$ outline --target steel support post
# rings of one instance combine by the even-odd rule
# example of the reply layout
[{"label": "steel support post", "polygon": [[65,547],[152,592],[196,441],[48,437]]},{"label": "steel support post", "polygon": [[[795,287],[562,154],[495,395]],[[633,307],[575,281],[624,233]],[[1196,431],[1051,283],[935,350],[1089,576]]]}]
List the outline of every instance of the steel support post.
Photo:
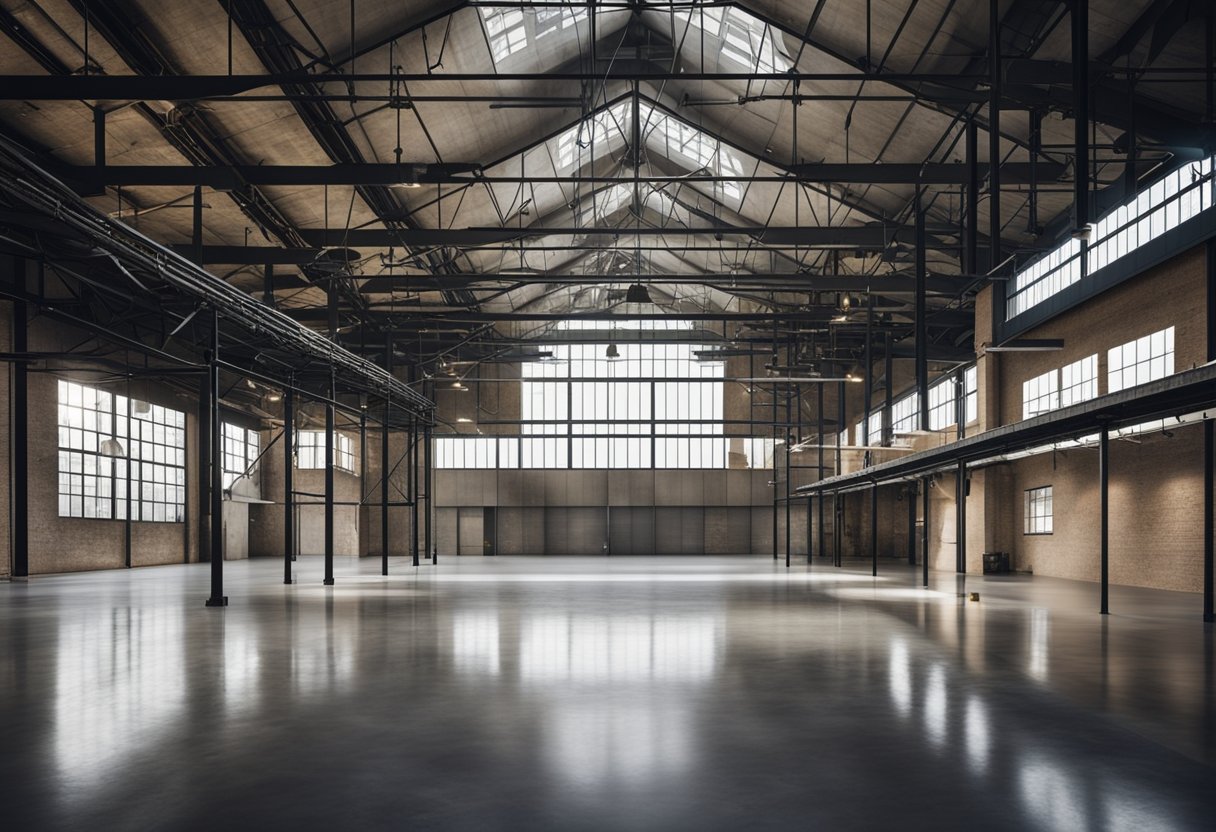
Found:
[{"label": "steel support post", "polygon": [[206,357],[208,365],[207,385],[209,421],[206,427],[209,437],[208,456],[206,462],[209,471],[210,537],[209,543],[211,587],[210,596],[204,604],[209,607],[222,607],[228,605],[228,598],[224,595],[223,576],[224,547],[223,542],[223,519],[222,422],[219,409],[220,395],[220,373],[219,360],[220,342],[218,313],[213,313],[211,349]]},{"label": "steel support post", "polygon": [[290,385],[283,391],[284,489],[284,584],[293,584],[292,565],[296,550],[295,532],[294,460],[295,442],[295,393]]},{"label": "steel support post", "polygon": [[[386,396],[384,405],[385,409],[381,435],[381,472],[380,485],[381,507],[381,575],[388,576],[389,544],[389,502],[390,498],[389,487],[389,477],[391,468],[390,451],[391,397]],[[390,338],[385,351],[385,368],[389,375],[393,375],[393,346]]]},{"label": "steel support post", "polygon": [[870,550],[872,566],[872,576],[877,576],[878,570],[878,484],[874,483],[870,496]]},{"label": "steel support post", "polygon": [[893,362],[891,333],[887,331],[884,335],[884,395],[881,444],[885,447],[889,447],[893,442],[891,413],[893,400]]},{"label": "steel support post", "polygon": [[411,511],[411,525],[410,550],[412,565],[416,567],[419,566],[419,555],[417,544],[416,528],[417,524],[417,490],[416,485],[415,442],[417,427],[415,419],[411,419],[409,427],[406,452],[407,460],[407,488]]},{"label": "steel support post", "polygon": [[813,564],[813,534],[814,530],[813,525],[813,512],[812,497],[808,496],[806,503],[806,534],[807,556],[807,565]]},{"label": "steel support post", "polygon": [[1099,440],[1100,533],[1100,614],[1109,614],[1109,429],[1104,425],[1100,431]]},{"label": "steel support post", "polygon": [[1088,0],[1072,0],[1071,7],[1072,64],[1074,139],[1074,212],[1075,228],[1079,231],[1088,227],[1089,221],[1089,192],[1090,184],[1089,151],[1090,140],[1088,54]]},{"label": "steel support post", "polygon": [[924,192],[918,185],[915,195],[915,300],[915,372],[919,403],[918,428],[923,431],[929,431],[927,315],[926,284],[927,273]]},{"label": "steel support post", "polygon": [[432,559],[432,565],[437,565],[437,553],[433,551],[432,534],[433,506],[432,502],[433,468],[432,446],[433,442],[432,427],[429,422],[424,425],[423,434],[425,512],[423,521],[424,541],[426,556]]},{"label": "steel support post", "polygon": [[[11,539],[12,552],[11,573],[16,579],[29,577],[29,452],[28,363],[19,359],[11,364],[12,390],[10,419],[12,440],[10,489],[12,513],[11,520]],[[19,357],[28,352],[28,311],[26,302],[18,300],[11,303],[13,352]],[[24,295],[28,287],[27,272],[29,261],[22,258],[12,258],[13,280],[20,295]]]},{"label": "steel support post", "polygon": [[[837,423],[838,429],[836,436],[835,474],[840,474],[842,470],[841,432],[845,430],[846,420],[846,387],[844,381],[837,384],[838,401],[837,406]],[[841,496],[837,491],[833,493],[834,521],[834,564],[838,567],[842,566],[843,506]]]},{"label": "steel support post", "polygon": [[1203,453],[1204,475],[1204,505],[1203,518],[1204,552],[1203,621],[1208,622],[1216,621],[1216,611],[1214,611],[1214,595],[1216,591],[1214,584],[1214,548],[1216,544],[1214,537],[1214,509],[1213,504],[1216,494],[1214,487],[1214,445],[1216,445],[1215,427],[1211,420],[1204,420],[1204,449]]},{"label": "steel support post", "polygon": [[1001,263],[1001,234],[1002,230],[1000,196],[1000,166],[1002,159],[1000,145],[1000,102],[1002,91],[1000,43],[1000,0],[990,0],[989,7],[989,164],[989,234],[990,242],[989,271],[993,270]]},{"label": "steel support post", "polygon": [[929,585],[929,540],[930,518],[930,481],[927,477],[921,482],[922,498],[922,525],[921,529],[922,561],[922,584],[926,589]]},{"label": "steel support post", "polygon": [[325,462],[324,485],[324,569],[323,585],[330,586],[334,584],[333,564],[334,558],[334,488],[335,410],[333,403],[335,396],[335,379],[331,373],[329,389],[329,400],[325,405]]},{"label": "steel support post", "polygon": [[[818,436],[817,461],[817,478],[822,480],[825,476],[824,471],[825,456],[824,419],[824,384],[816,385],[817,393],[817,424]],[[827,554],[824,503],[824,496],[821,490],[816,500],[817,518],[818,550],[822,558]]]},{"label": "steel support post", "polygon": [[966,463],[960,460],[957,467],[956,482],[956,572],[962,574],[966,572],[966,507],[967,485],[967,472]]},{"label": "steel support post", "polygon": [[[1214,423],[1209,419],[1204,421],[1204,508],[1203,512],[1204,538],[1204,622],[1214,622],[1214,598],[1216,591],[1214,584],[1214,549],[1216,545],[1213,534],[1214,492],[1214,445]],[[1216,360],[1216,239],[1209,239],[1206,248],[1207,284],[1207,357],[1209,361]],[[1210,22],[1208,30],[1208,48],[1212,49],[1216,40],[1216,20]],[[1209,96],[1213,90],[1209,85]]]},{"label": "steel support post", "polygon": [[909,482],[907,495],[908,499],[907,546],[908,551],[907,558],[909,565],[916,566],[916,545],[917,511],[918,482],[914,480]]},{"label": "steel support post", "polygon": [[[785,564],[788,569],[791,563],[791,483],[790,479],[791,471],[791,455],[790,450],[792,443],[792,437],[787,427],[786,442],[784,447],[785,467],[784,511],[785,515]],[[791,404],[793,396],[797,393],[789,393],[786,397],[786,409],[785,418],[787,425],[791,423]]]},{"label": "steel support post", "polygon": [[966,274],[979,274],[978,253],[978,210],[980,187],[978,156],[978,127],[975,117],[973,116],[967,120],[965,137],[967,173],[967,187],[965,201],[964,244],[964,267]]},{"label": "steel support post", "polygon": [[414,420],[411,440],[413,444],[410,460],[410,473],[412,482],[411,491],[411,548],[414,565],[418,565],[420,556],[419,549],[419,510],[420,496],[418,463],[419,447],[418,421]]}]

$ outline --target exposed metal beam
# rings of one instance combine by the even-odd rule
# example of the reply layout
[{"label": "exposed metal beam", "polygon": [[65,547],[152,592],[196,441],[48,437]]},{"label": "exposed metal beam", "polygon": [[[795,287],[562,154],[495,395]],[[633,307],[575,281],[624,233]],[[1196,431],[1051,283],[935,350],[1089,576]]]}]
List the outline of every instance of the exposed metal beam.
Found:
[{"label": "exposed metal beam", "polygon": [[[345,74],[294,72],[240,75],[194,75],[124,76],[82,75],[60,76],[0,75],[0,100],[41,101],[57,100],[122,101],[191,101],[203,99],[230,99],[235,102],[246,101],[314,99],[322,96],[299,93],[281,92],[258,95],[252,100],[240,96],[255,90],[333,84],[347,90],[354,84],[371,84],[387,90],[391,83],[414,86],[435,82],[443,84],[482,82],[495,85],[505,82],[570,82],[599,84],[615,81],[662,82],[735,81],[740,82],[757,81],[930,83],[957,85],[970,79],[956,74],[869,72],[803,73],[793,72],[641,72],[608,68],[603,72],[463,73],[371,73]],[[983,80],[978,75],[969,80]]]},{"label": "exposed metal beam", "polygon": [[[314,186],[374,185],[411,187],[418,184],[605,184],[633,183],[635,176],[587,175],[576,173],[550,176],[488,175],[481,172],[481,166],[473,163],[367,163],[323,165],[244,165],[220,166],[146,165],[66,166],[58,168],[59,175],[76,186],[94,193],[107,186],[204,186],[227,192],[243,185]],[[788,167],[789,174],[716,175],[702,173],[667,175],[639,172],[636,178],[640,182],[656,184],[679,184],[729,182],[807,182],[822,183],[958,185],[968,183],[967,165],[949,163],[905,164],[880,164],[862,163],[840,164],[818,163]],[[1030,163],[1011,163],[1001,166],[1006,180],[1018,183],[1032,182]],[[1061,163],[1041,162],[1037,166],[1038,181],[1060,181],[1068,169]],[[978,164],[979,176],[987,176],[988,164]]]},{"label": "exposed metal beam", "polygon": [[747,237],[761,243],[784,243],[809,246],[867,250],[882,250],[889,246],[894,236],[894,226],[867,226],[829,227],[725,226],[702,228],[676,227],[659,228],[646,226],[615,228],[550,227],[546,228],[458,228],[434,229],[428,228],[390,229],[301,229],[300,234],[308,245],[320,247],[349,246],[353,247],[428,246],[477,246],[555,236],[586,238],[601,237],[611,241],[636,237],[668,237],[713,236]]}]

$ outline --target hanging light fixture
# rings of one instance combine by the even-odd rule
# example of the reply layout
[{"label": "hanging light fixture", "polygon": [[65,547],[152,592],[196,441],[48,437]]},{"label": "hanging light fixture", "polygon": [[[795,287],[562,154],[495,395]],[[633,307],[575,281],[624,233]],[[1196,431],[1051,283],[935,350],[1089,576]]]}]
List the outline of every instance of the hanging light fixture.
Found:
[{"label": "hanging light fixture", "polygon": [[625,303],[650,304],[654,303],[647,289],[643,284],[635,283],[628,288],[625,298]]},{"label": "hanging light fixture", "polygon": [[605,354],[606,358],[611,359],[616,359],[620,357],[618,347],[613,343],[609,343],[606,349]]},{"label": "hanging light fixture", "polygon": [[127,455],[124,447],[120,441],[113,437],[111,437],[101,441],[98,447],[98,452],[101,456],[113,458],[123,458]]}]

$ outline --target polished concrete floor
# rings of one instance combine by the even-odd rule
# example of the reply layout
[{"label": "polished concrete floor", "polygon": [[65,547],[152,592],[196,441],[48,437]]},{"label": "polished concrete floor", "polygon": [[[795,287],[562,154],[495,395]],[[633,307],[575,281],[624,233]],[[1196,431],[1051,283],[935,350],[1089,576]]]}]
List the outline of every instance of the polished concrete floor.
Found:
[{"label": "polished concrete floor", "polygon": [[1116,589],[1111,617],[1099,617],[1094,585],[1039,578],[969,578],[979,603],[960,601],[955,575],[935,574],[931,590],[920,590],[909,567],[885,563],[877,581],[864,566],[792,568],[755,558],[455,559],[416,569],[396,560],[386,580],[375,561],[340,560],[336,587],[320,586],[321,563],[309,557],[296,564],[302,582],[284,587],[277,561],[228,563],[228,609],[205,609],[206,565],[42,577],[0,586],[0,785],[3,829],[271,829],[636,830],[729,829],[1216,830],[1216,709],[1211,628],[1200,623],[1197,595]]}]

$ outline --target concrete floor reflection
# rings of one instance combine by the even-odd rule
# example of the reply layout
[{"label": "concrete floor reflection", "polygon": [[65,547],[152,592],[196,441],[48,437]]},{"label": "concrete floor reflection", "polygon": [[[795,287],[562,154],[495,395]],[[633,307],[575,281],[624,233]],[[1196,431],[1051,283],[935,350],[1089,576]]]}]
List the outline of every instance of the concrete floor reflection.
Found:
[{"label": "concrete floor reflection", "polygon": [[282,586],[277,562],[229,563],[229,609],[204,609],[205,565],[37,578],[28,584],[0,585],[0,771],[9,829],[203,828],[674,829],[937,828],[1063,830],[1183,830],[1212,828],[1216,802],[1212,635],[1186,611],[1191,596],[1120,589],[1111,599],[1117,614],[1103,620],[1089,609],[1091,585],[1041,579],[967,579],[981,603],[960,601],[954,575],[937,575],[927,591],[905,567],[889,566],[877,581],[862,569],[798,566],[788,572],[764,558],[451,559],[437,568],[394,562],[388,580],[375,573],[378,563],[342,562],[335,588],[320,587],[320,562],[301,559],[297,586]]}]

